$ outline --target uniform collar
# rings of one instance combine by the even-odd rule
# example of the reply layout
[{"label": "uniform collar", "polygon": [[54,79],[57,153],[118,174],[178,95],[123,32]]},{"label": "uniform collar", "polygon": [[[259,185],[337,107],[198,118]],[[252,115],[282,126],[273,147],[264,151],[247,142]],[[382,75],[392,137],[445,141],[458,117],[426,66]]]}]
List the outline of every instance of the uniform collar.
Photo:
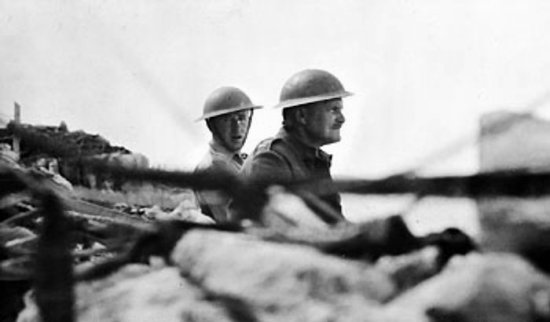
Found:
[{"label": "uniform collar", "polygon": [[234,159],[238,159],[242,160],[246,159],[247,155],[246,153],[241,153],[240,151],[236,152],[232,152],[230,151],[224,146],[214,139],[212,139],[209,143],[210,148],[213,153],[223,157],[228,160]]}]

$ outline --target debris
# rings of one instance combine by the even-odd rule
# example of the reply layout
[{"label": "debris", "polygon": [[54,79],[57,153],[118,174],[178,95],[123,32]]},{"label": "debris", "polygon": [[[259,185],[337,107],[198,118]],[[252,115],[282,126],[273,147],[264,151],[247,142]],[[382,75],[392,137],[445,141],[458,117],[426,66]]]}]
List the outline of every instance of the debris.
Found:
[{"label": "debris", "polygon": [[[220,224],[201,214],[189,192],[169,209],[161,205],[79,198],[52,177],[51,164],[40,164],[33,172],[23,166],[0,166],[0,244],[1,248],[0,277],[11,293],[1,312],[13,317],[21,308],[22,294],[29,289],[31,280],[36,280],[35,287],[24,298],[27,307],[19,316],[19,321],[126,321],[145,320],[182,321],[358,321],[549,321],[550,282],[547,277],[521,257],[487,252],[497,250],[517,252],[540,268],[547,267],[548,222],[543,208],[489,206],[484,241],[480,245],[460,230],[452,228],[425,236],[413,236],[400,214],[360,224],[332,220],[331,211],[299,189],[306,182],[282,183],[280,187],[243,182],[227,173],[204,174],[121,167],[89,160],[83,162],[89,170],[106,172],[112,178],[197,189],[219,189],[233,196],[239,219],[247,220],[250,226],[237,221]],[[527,195],[545,193],[547,175],[499,173],[463,177],[415,178],[400,176],[378,181],[339,181],[335,186],[354,191],[408,191],[449,195],[487,196],[497,193]],[[50,141],[42,150],[64,157],[73,146],[58,147]],[[512,188],[503,187],[502,182],[520,183]],[[30,130],[28,139],[33,140],[40,136]],[[521,188],[533,184],[533,191]],[[526,223],[522,211],[528,214]]]},{"label": "debris", "polygon": [[548,313],[549,303],[545,301],[550,293],[550,280],[522,258],[509,254],[495,254],[472,254],[467,256],[462,260],[455,260],[440,274],[429,279],[391,301],[386,308],[386,313],[396,321],[409,321],[408,318],[428,321],[481,321],[485,322],[530,321],[547,321],[550,317]]},{"label": "debris", "polygon": [[365,263],[349,261],[326,255],[306,246],[282,244],[263,241],[245,234],[234,234],[211,231],[191,231],[182,238],[173,252],[172,257],[180,270],[181,274],[210,292],[241,299],[249,308],[255,312],[261,321],[344,321],[351,320],[376,321],[375,317],[382,303],[394,294],[395,287],[389,277],[374,267]]}]

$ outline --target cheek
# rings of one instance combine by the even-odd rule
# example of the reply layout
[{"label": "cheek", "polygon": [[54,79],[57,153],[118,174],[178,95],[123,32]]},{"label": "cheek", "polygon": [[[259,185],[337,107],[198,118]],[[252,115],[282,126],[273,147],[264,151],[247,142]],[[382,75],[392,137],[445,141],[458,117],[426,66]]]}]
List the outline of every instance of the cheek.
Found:
[{"label": "cheek", "polygon": [[249,127],[249,121],[245,121],[245,122],[240,123],[239,127],[242,131],[246,131]]},{"label": "cheek", "polygon": [[334,119],[329,116],[325,116],[318,121],[320,122],[319,124],[327,131],[331,131],[334,123]]},{"label": "cheek", "polygon": [[230,124],[220,124],[218,127],[218,132],[225,138],[229,137],[231,134],[231,128]]}]

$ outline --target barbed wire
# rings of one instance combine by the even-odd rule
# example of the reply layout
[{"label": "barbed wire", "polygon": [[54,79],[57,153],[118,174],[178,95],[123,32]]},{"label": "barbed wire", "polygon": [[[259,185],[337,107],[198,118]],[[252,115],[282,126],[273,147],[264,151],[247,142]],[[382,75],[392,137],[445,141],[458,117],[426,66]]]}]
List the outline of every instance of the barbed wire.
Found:
[{"label": "barbed wire", "polygon": [[[533,173],[526,169],[519,169],[511,172],[481,173],[469,176],[414,177],[407,173],[394,175],[378,180],[362,179],[334,180],[338,191],[365,194],[370,193],[383,194],[400,193],[435,194],[452,196],[453,195],[473,195],[486,193],[482,190],[478,189],[477,185],[511,184],[507,181],[510,177],[528,181],[534,178],[536,183],[537,176],[544,176],[546,173]],[[181,171],[166,171],[155,169],[130,169],[119,167],[115,167],[101,160],[84,158],[80,155],[75,155],[73,147],[67,145],[60,141],[37,134],[35,130],[16,125],[12,123],[10,127],[16,135],[21,136],[30,147],[39,147],[45,152],[55,157],[66,158],[85,165],[93,172],[108,172],[116,176],[131,180],[148,181],[189,188],[230,190],[234,184],[239,184],[239,179],[224,173],[218,173],[214,176],[197,174]],[[286,186],[297,185],[303,185],[309,188],[323,187],[328,185],[310,180],[303,180],[295,182],[275,182]],[[505,186],[501,189],[492,186],[492,191],[509,191]],[[522,193],[515,188],[514,193]],[[335,191],[326,191],[327,194]],[[500,178],[504,178],[503,182]]]},{"label": "barbed wire", "polygon": [[[505,172],[501,173],[478,174],[471,176],[432,177],[422,178],[416,176],[417,172],[435,161],[439,161],[456,153],[468,145],[479,144],[480,139],[472,140],[467,136],[442,149],[430,154],[420,163],[406,171],[378,180],[353,179],[349,180],[334,180],[335,191],[323,191],[332,186],[321,183],[303,180],[302,182],[280,182],[286,187],[298,191],[306,186],[320,195],[337,192],[361,194],[398,194],[411,193],[416,197],[402,209],[401,213],[408,214],[425,196],[432,195],[450,197],[469,197],[474,198],[490,195],[503,195],[524,196],[550,194],[550,180],[550,173],[534,174],[527,171],[516,173]],[[74,150],[62,142],[38,135],[31,129],[22,127],[12,123],[10,128],[32,146],[39,147],[57,157],[72,159],[77,163],[83,164],[92,172],[107,173],[124,179],[158,183],[194,189],[212,189],[224,191],[237,199],[257,193],[256,200],[248,211],[262,203],[263,195],[254,189],[261,190],[268,185],[245,186],[237,177],[219,173],[220,177],[182,172],[164,171],[154,169],[142,170],[118,168],[93,160],[82,159],[81,155],[75,155]],[[503,133],[515,124],[514,118],[503,118],[491,123],[484,130],[489,137]],[[521,114],[528,115],[540,108],[550,99],[550,90],[523,108]],[[251,197],[243,200],[251,201]]]},{"label": "barbed wire", "polygon": [[0,117],[4,117],[8,119],[14,118],[12,117],[14,116],[1,112],[0,112]]},{"label": "barbed wire", "polygon": [[[481,140],[485,140],[503,133],[512,127],[515,123],[515,119],[511,118],[504,118],[486,126],[486,133],[483,137],[477,136],[476,137],[468,136],[461,137],[449,144],[428,154],[414,165],[406,169],[395,174],[396,176],[403,175],[413,175],[433,164],[449,158],[460,152],[467,147],[479,145]],[[550,99],[550,90],[548,90],[530,103],[524,108],[519,111],[519,114],[526,115],[531,115],[546,104]]]},{"label": "barbed wire", "polygon": [[[510,129],[515,123],[515,118],[502,118],[488,125],[484,130],[484,136],[479,135],[475,137],[469,136],[462,137],[440,149],[435,150],[424,157],[413,166],[388,176],[378,182],[390,181],[393,178],[416,177],[419,172],[436,163],[449,158],[460,152],[464,149],[471,146],[478,146],[482,141],[501,134]],[[550,99],[550,91],[549,89],[530,103],[518,113],[526,116],[531,115],[546,104]],[[409,202],[398,211],[401,215],[406,215],[412,212],[425,197],[425,195],[419,194],[414,194],[414,199]],[[341,180],[338,185],[342,186],[339,191],[343,192],[346,188],[342,187],[350,183],[345,183]],[[377,183],[373,181],[372,183],[363,182],[364,187]],[[361,179],[356,179],[353,183],[359,186]],[[366,193],[372,194],[377,192],[372,190]],[[353,192],[347,191],[349,193],[357,193],[357,191]],[[387,193],[396,193],[391,191]]]}]

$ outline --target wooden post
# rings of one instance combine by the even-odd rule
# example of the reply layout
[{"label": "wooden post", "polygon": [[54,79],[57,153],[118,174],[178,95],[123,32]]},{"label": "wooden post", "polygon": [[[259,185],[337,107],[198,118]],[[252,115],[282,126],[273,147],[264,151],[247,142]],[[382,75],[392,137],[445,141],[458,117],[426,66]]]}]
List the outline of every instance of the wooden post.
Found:
[{"label": "wooden post", "polygon": [[[14,121],[16,125],[20,125],[21,123],[21,111],[20,105],[16,102],[14,102]],[[20,156],[20,138],[14,135],[13,138],[13,150],[17,155],[18,160]]]}]

